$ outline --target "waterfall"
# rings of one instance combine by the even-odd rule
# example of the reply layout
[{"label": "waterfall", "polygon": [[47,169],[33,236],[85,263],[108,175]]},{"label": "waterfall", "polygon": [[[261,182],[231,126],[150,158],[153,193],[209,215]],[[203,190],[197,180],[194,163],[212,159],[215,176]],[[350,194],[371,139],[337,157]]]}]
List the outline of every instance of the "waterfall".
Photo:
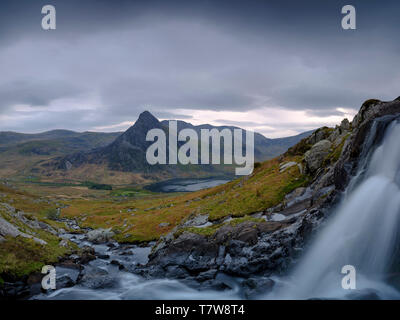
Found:
[{"label": "waterfall", "polygon": [[354,291],[342,289],[342,280],[345,275],[341,273],[343,265],[354,265],[356,272],[356,292],[369,292],[380,298],[400,298],[400,293],[386,283],[388,273],[393,272],[393,267],[396,263],[395,257],[398,257],[400,208],[400,122],[393,119],[387,127],[381,143],[376,146],[377,135],[383,132],[376,128],[380,125],[376,120],[367,138],[360,161],[360,170],[350,183],[342,202],[318,233],[293,271],[287,281],[282,283],[272,298],[304,299],[313,298],[349,298]]}]

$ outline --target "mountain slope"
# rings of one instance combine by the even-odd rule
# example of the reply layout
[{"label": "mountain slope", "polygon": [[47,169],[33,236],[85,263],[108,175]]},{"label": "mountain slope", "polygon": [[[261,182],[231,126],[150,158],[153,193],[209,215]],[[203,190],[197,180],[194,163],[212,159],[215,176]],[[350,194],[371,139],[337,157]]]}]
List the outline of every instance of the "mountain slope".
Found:
[{"label": "mountain slope", "polygon": [[101,147],[108,145],[116,139],[121,133],[117,132],[111,133],[85,132],[81,133],[65,130],[55,130],[37,134],[27,134],[11,132],[0,132],[0,177],[28,176],[38,171],[35,168],[37,163],[45,161],[55,157],[60,157]]},{"label": "mountain slope", "polygon": [[[254,134],[254,147],[255,145],[254,153],[256,161],[264,161],[270,159],[283,153],[289,148],[295,145],[301,140],[306,137],[310,135],[314,130],[312,130],[293,136],[273,139],[267,138],[261,134],[256,132]],[[196,126],[184,121],[177,121],[178,126],[178,130],[189,128],[195,130],[200,136],[200,129],[216,129],[220,130],[227,129],[232,130],[241,128],[233,126],[214,126],[207,124],[198,125]],[[168,126],[168,120],[161,121],[161,124],[166,127]]]},{"label": "mountain slope", "polygon": [[36,134],[28,134],[12,132],[0,132],[0,152],[11,152],[16,151],[25,154],[44,154],[48,155],[55,154],[67,154],[80,151],[86,151],[95,148],[103,147],[109,144],[117,138],[122,133],[118,132],[107,133],[97,132],[85,132],[81,133],[67,130],[55,130]]}]

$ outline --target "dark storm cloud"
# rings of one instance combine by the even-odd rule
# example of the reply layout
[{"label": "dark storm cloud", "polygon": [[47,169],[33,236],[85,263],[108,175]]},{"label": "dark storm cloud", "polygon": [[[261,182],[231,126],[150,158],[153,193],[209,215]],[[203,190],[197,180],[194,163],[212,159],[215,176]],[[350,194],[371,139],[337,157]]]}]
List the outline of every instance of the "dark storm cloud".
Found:
[{"label": "dark storm cloud", "polygon": [[48,105],[52,100],[78,95],[83,92],[81,88],[74,86],[72,83],[64,82],[57,80],[47,82],[43,81],[40,83],[31,82],[26,80],[19,80],[0,85],[0,114],[6,111],[13,105],[25,104],[34,106],[43,105]]},{"label": "dark storm cloud", "polygon": [[[136,120],[137,114],[146,109],[165,119],[179,115],[179,109],[230,111],[246,111],[275,106],[289,110],[304,110],[308,116],[326,117],[344,115],[336,108],[357,109],[363,100],[374,97],[388,100],[399,96],[400,67],[398,33],[398,17],[400,5],[397,1],[356,0],[351,2],[357,8],[357,31],[343,31],[340,24],[342,7],[348,1],[290,1],[286,0],[274,1],[160,1],[65,1],[18,0],[0,2],[0,114],[8,117],[0,120],[0,128],[34,130],[62,127],[84,130]],[[57,10],[57,31],[43,31],[40,26],[41,7],[46,4],[54,4]],[[28,113],[14,108],[21,104],[32,106]],[[188,115],[180,114],[180,118],[185,119]]]}]

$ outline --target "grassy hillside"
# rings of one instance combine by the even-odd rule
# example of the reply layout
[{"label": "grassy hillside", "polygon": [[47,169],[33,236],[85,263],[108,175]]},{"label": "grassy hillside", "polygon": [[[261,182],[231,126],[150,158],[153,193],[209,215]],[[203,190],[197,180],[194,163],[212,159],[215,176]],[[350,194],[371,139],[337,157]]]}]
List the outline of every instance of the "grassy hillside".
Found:
[{"label": "grassy hillside", "polygon": [[[22,232],[32,238],[21,236],[14,237],[8,236],[0,240],[0,282],[3,277],[18,278],[36,271],[40,270],[43,265],[57,262],[62,256],[77,248],[71,243],[64,247],[59,245],[61,240],[57,235],[40,228],[32,227],[38,223],[43,222],[55,230],[62,227],[66,229],[65,225],[50,219],[51,214],[55,212],[56,205],[48,200],[33,196],[30,194],[16,190],[0,184],[0,217],[18,228]],[[35,241],[33,237],[45,241],[45,244]]]},{"label": "grassy hillside", "polygon": [[[36,176],[41,175],[42,170],[40,165],[47,160],[54,157],[61,156],[81,151],[86,151],[105,146],[112,142],[121,133],[105,133],[87,132],[81,133],[65,130],[55,130],[38,134],[26,134],[10,132],[0,132],[0,177],[6,178],[15,177],[21,178],[22,177]],[[47,171],[44,176],[48,175]]]},{"label": "grassy hillside", "polygon": [[117,233],[116,239],[123,242],[155,240],[167,233],[189,216],[208,213],[210,220],[217,220],[230,216],[236,218],[248,215],[275,205],[282,201],[286,193],[307,183],[308,177],[302,174],[297,166],[292,167],[281,173],[279,167],[281,163],[292,161],[300,161],[300,156],[288,156],[283,158],[270,160],[258,165],[251,176],[238,179],[217,187],[187,194],[169,195],[146,194],[142,192],[135,198],[123,197],[122,193],[118,194],[115,190],[110,193],[108,198],[99,200],[76,199],[65,202],[68,207],[62,210],[62,216],[76,219],[82,226],[100,228],[112,228]]}]

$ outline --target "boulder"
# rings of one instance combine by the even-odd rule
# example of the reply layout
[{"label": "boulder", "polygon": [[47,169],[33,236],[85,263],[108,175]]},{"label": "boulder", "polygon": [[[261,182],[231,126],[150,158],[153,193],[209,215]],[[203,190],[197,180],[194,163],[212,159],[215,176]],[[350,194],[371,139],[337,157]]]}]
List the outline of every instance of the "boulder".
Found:
[{"label": "boulder", "polygon": [[104,243],[110,241],[113,236],[115,235],[114,232],[111,231],[111,228],[107,228],[109,229],[99,229],[93,230],[87,233],[87,239],[92,242],[97,244],[102,243]]},{"label": "boulder", "polygon": [[332,144],[329,140],[322,140],[317,143],[313,145],[311,149],[305,153],[305,157],[304,159],[306,163],[307,170],[311,173],[315,173],[322,165],[324,160],[329,153],[331,148]]},{"label": "boulder", "polygon": [[346,117],[345,119],[343,119],[340,125],[340,127],[343,131],[347,131],[350,130],[351,126],[349,121]]},{"label": "boulder", "polygon": [[322,140],[327,139],[330,134],[329,128],[328,127],[324,127],[319,129],[318,129],[311,134],[307,139],[307,143],[310,144],[314,145],[315,144]]},{"label": "boulder", "polygon": [[82,251],[78,259],[81,264],[85,264],[91,261],[96,259],[95,252],[95,251],[92,247],[88,246],[84,246],[86,247],[83,247]]},{"label": "boulder", "polygon": [[96,289],[109,288],[115,285],[115,279],[108,274],[108,272],[100,268],[91,266],[87,266],[84,270],[82,275],[79,281],[79,284],[85,287],[93,289]]},{"label": "boulder", "polygon": [[57,278],[56,284],[56,288],[58,289],[67,288],[71,287],[75,285],[75,283],[70,277],[66,275],[62,275],[61,277]]},{"label": "boulder", "polygon": [[193,218],[186,221],[183,225],[183,226],[188,227],[198,226],[206,224],[208,221],[208,214],[204,215],[198,215],[194,217]]}]

